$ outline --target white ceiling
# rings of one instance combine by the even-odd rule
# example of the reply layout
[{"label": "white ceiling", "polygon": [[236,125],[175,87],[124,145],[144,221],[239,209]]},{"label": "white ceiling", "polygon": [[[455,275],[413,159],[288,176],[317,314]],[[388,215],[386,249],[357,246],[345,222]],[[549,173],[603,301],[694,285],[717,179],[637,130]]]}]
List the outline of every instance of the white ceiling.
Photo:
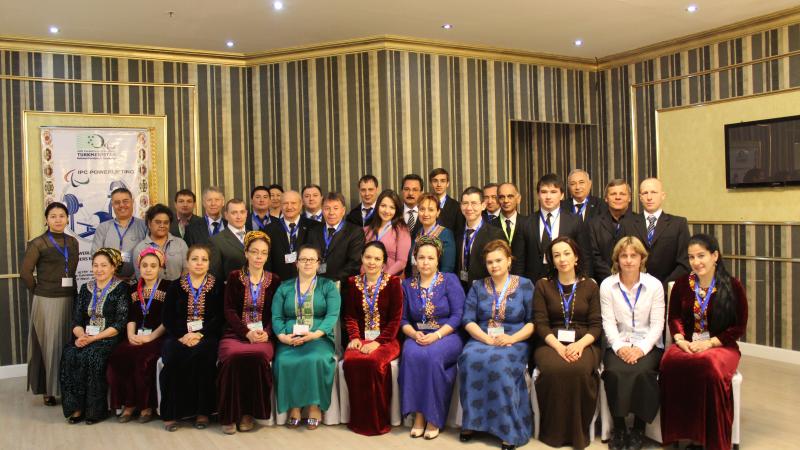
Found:
[{"label": "white ceiling", "polygon": [[[24,36],[135,45],[248,53],[386,34],[587,58],[602,57],[703,31],[800,5],[796,0],[419,0],[283,0],[283,11],[273,11],[272,0],[145,0],[131,1],[109,0],[0,0],[0,35]],[[692,2],[700,9],[691,15],[685,8]],[[47,31],[52,24],[62,30],[55,36]],[[229,50],[225,45],[226,40],[235,40],[236,46]],[[582,47],[573,46],[575,38],[585,41]],[[446,31],[440,27],[451,22],[455,28]],[[174,11],[174,18],[169,17],[167,11]]]}]

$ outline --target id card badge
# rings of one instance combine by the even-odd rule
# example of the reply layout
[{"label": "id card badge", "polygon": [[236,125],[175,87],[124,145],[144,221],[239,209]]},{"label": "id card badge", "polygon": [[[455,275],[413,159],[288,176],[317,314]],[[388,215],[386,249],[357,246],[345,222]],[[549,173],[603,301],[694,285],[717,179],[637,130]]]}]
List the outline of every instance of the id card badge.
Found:
[{"label": "id card badge", "polygon": [[73,278],[69,277],[62,277],[61,282],[61,287],[73,287]]},{"label": "id card badge", "polygon": [[365,330],[365,340],[372,341],[376,340],[380,335],[380,330],[378,329],[376,330]]},{"label": "id card badge", "polygon": [[254,322],[246,324],[249,331],[263,331],[263,323],[261,322]]},{"label": "id card badge", "polygon": [[707,330],[706,332],[698,333],[693,333],[692,337],[692,341],[702,341],[709,340],[710,338],[710,334]]},{"label": "id card badge", "polygon": [[187,328],[189,332],[194,332],[202,329],[203,327],[203,320],[193,320],[195,321],[191,321],[187,322]]},{"label": "id card badge", "polygon": [[504,334],[504,327],[502,326],[499,326],[495,327],[491,327],[487,328],[487,333],[490,337],[494,337],[499,336]]},{"label": "id card badge", "polygon": [[87,325],[85,329],[87,335],[92,336],[98,335],[100,332],[100,326],[96,325]]},{"label": "id card badge", "polygon": [[137,331],[137,336],[147,336],[151,334],[152,332],[152,330],[148,328],[139,328]]},{"label": "id card badge", "polygon": [[646,333],[644,332],[632,332],[630,336],[630,341],[629,341],[631,345],[635,345],[639,343],[644,341],[646,337]]},{"label": "id card badge", "polygon": [[131,252],[121,252],[123,262],[131,262]]},{"label": "id card badge", "polygon": [[300,336],[307,335],[309,332],[309,325],[294,324],[293,329],[293,335],[296,336]]},{"label": "id card badge", "polygon": [[469,280],[469,276],[468,271],[464,270],[461,270],[460,273],[460,277],[461,281],[466,282],[470,281]]},{"label": "id card badge", "polygon": [[566,343],[574,343],[576,339],[576,330],[559,329],[557,334],[557,338],[559,342]]},{"label": "id card badge", "polygon": [[327,264],[325,263],[321,263],[318,269],[318,273],[321,274],[322,274],[326,273],[327,269]]},{"label": "id card badge", "polygon": [[421,331],[430,330],[435,330],[439,328],[432,323],[426,322],[417,322],[417,329]]},{"label": "id card badge", "polygon": [[285,254],[284,259],[286,264],[293,264],[296,262],[297,256],[297,252],[293,252]]}]

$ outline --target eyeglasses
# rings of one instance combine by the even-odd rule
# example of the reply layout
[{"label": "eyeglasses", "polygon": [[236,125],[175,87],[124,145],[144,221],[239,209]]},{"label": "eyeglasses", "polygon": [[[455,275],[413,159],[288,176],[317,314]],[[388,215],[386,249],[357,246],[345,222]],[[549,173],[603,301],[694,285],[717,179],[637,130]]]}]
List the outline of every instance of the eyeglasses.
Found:
[{"label": "eyeglasses", "polygon": [[254,257],[259,256],[268,257],[270,252],[266,251],[248,250],[248,254]]},{"label": "eyeglasses", "polygon": [[298,258],[297,261],[301,264],[307,264],[319,262],[317,258]]}]

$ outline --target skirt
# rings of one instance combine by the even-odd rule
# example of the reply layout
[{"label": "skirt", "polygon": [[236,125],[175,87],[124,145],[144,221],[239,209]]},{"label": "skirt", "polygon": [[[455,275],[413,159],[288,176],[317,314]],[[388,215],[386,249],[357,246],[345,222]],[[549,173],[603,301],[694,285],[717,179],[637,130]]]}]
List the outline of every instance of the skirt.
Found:
[{"label": "skirt", "polygon": [[70,326],[74,297],[41,297],[34,294],[30,316],[30,325],[28,339],[27,383],[29,389],[35,394],[43,394],[56,397],[61,396],[59,380],[59,373],[62,351],[71,338]]}]

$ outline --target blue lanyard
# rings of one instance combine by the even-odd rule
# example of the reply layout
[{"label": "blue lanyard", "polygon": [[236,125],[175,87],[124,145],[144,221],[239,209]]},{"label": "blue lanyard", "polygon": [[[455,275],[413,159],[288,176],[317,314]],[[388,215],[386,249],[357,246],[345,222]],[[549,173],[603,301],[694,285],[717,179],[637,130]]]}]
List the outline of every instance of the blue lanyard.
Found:
[{"label": "blue lanyard", "polygon": [[[97,284],[95,283],[91,305],[91,310],[92,312],[91,317],[91,321],[94,321],[96,314],[96,310],[95,310],[98,299],[97,292]],[[108,290],[113,283],[113,277],[103,289],[101,293],[100,298],[105,298]]]},{"label": "blue lanyard", "polygon": [[437,271],[432,279],[431,284],[428,288],[423,288],[421,281],[421,276],[417,275],[418,294],[420,301],[422,317],[422,322],[426,324],[427,320],[425,306],[428,301],[432,301],[432,299],[434,288],[439,276],[439,272]]},{"label": "blue lanyard", "polygon": [[250,279],[248,274],[248,280],[251,297],[251,300],[253,308],[251,314],[254,321],[257,316],[257,307],[258,301],[261,291],[263,284],[263,273],[262,276],[262,280],[258,283],[254,285]]},{"label": "blue lanyard", "polygon": [[[540,219],[542,222],[544,228],[544,232],[546,232],[552,242],[553,237],[552,236],[552,224],[548,224],[544,216],[540,210]],[[554,220],[557,216],[551,216]]]},{"label": "blue lanyard", "polygon": [[584,210],[585,210],[588,203],[588,200],[584,200],[584,201],[581,205],[580,209],[577,210],[576,215],[581,217],[582,218]]},{"label": "blue lanyard", "polygon": [[439,202],[440,210],[444,208],[444,206],[446,203],[448,197],[445,195]]},{"label": "blue lanyard", "polygon": [[65,236],[64,243],[64,248],[60,247],[56,242],[51,232],[48,232],[49,239],[59,253],[64,257],[65,263],[65,268],[64,270],[65,276],[68,276],[68,272],[69,254],[66,238]]},{"label": "blue lanyard", "polygon": [[369,295],[367,287],[367,280],[366,273],[363,277],[363,296],[369,308],[370,314],[370,323],[369,325],[370,329],[374,329],[374,317],[375,305],[378,297],[379,291],[383,276],[383,272],[382,271],[374,287],[373,291],[372,296]]},{"label": "blue lanyard", "polygon": [[695,288],[695,295],[700,307],[701,311],[701,316],[700,323],[701,329],[706,329],[705,320],[702,318],[705,317],[707,308],[716,283],[716,277],[713,277],[710,285],[706,293],[705,299],[700,297],[700,288],[699,277],[696,277]]},{"label": "blue lanyard", "polygon": [[140,307],[142,311],[143,317],[142,325],[144,326],[144,322],[151,306],[155,294],[158,286],[160,282],[160,279],[157,279],[151,290],[148,300],[145,307],[143,295],[143,289],[139,292],[140,300]]},{"label": "blue lanyard", "polygon": [[204,216],[207,226],[207,231],[208,229],[210,235],[212,236],[218,234],[222,229],[222,219],[220,218],[221,219],[215,222],[219,225],[216,231],[211,230],[211,222],[206,214],[205,216]]},{"label": "blue lanyard", "polygon": [[204,279],[199,288],[195,290],[192,285],[190,276],[188,273],[186,276],[190,292],[193,297],[193,317],[197,320],[197,306],[199,299],[200,295],[203,290],[207,280],[207,275]]},{"label": "blue lanyard", "polygon": [[635,327],[635,322],[634,309],[637,303],[642,290],[643,284],[640,284],[637,290],[636,296],[633,305],[631,302],[627,295],[627,294],[623,288],[621,282],[619,286],[621,292],[624,299],[628,305],[631,311],[632,319],[632,327]]},{"label": "blue lanyard", "polygon": [[465,229],[464,236],[463,262],[463,267],[466,268],[469,266],[469,260],[471,249],[472,244],[484,223],[482,218],[480,223],[474,230],[469,239],[466,239],[466,231]]},{"label": "blue lanyard", "polygon": [[116,230],[116,232],[119,238],[119,245],[121,250],[123,245],[123,240],[125,236],[128,232],[133,226],[135,222],[135,217],[132,217],[127,227],[126,228],[124,233],[121,233],[118,224],[116,220],[113,221],[113,224]]},{"label": "blue lanyard", "polygon": [[328,229],[323,229],[323,235],[325,246],[323,254],[323,259],[326,259],[330,245],[334,236],[341,230],[344,225],[345,221],[340,221],[339,225],[337,226],[332,234],[328,233]]},{"label": "blue lanyard", "polygon": [[152,242],[151,241],[150,246],[158,249],[162,251],[165,255],[165,257],[170,244],[171,244],[171,240],[169,239],[168,239],[163,247],[159,246],[156,242]]},{"label": "blue lanyard", "polygon": [[365,223],[375,214],[376,208],[375,206],[374,206],[370,208],[363,208],[363,202],[362,205],[362,209],[370,209],[370,211],[367,215],[363,217],[363,223]]},{"label": "blue lanyard", "polygon": [[563,287],[560,282],[556,280],[559,292],[561,296],[562,304],[562,311],[564,315],[565,326],[568,330],[570,322],[569,315],[569,311],[572,304],[573,299],[575,295],[577,284],[577,280],[572,286],[572,290],[568,298],[564,299],[564,292]]},{"label": "blue lanyard", "polygon": [[374,240],[376,241],[380,241],[386,233],[387,233],[391,230],[392,226],[391,220],[390,222],[385,225],[377,235]]},{"label": "blue lanyard", "polygon": [[297,304],[301,314],[302,314],[302,309],[304,304],[307,299],[308,295],[312,292],[316,283],[317,277],[315,275],[309,287],[305,293],[301,293],[300,286],[300,281],[298,276],[296,283]]},{"label": "blue lanyard", "polygon": [[428,232],[424,232],[424,226],[422,230],[422,235],[425,236],[429,236],[441,226],[437,223],[435,223],[429,230]]},{"label": "blue lanyard", "polygon": [[494,281],[490,278],[492,288],[493,300],[492,319],[495,321],[499,321],[499,316],[500,304],[503,298],[505,298],[508,289],[510,285],[511,277],[512,276],[508,275],[500,295],[497,294],[496,287]]},{"label": "blue lanyard", "polygon": [[296,237],[298,232],[298,226],[295,226],[293,230],[290,230],[284,218],[281,218],[280,221],[285,231],[289,236],[289,247],[290,253],[294,252],[294,248],[293,241]]},{"label": "blue lanyard", "polygon": [[271,224],[271,219],[269,218],[269,214],[266,215],[266,221],[262,221],[260,217],[253,210],[252,217],[254,221],[255,221],[258,226],[258,229],[264,229],[270,222]]}]

